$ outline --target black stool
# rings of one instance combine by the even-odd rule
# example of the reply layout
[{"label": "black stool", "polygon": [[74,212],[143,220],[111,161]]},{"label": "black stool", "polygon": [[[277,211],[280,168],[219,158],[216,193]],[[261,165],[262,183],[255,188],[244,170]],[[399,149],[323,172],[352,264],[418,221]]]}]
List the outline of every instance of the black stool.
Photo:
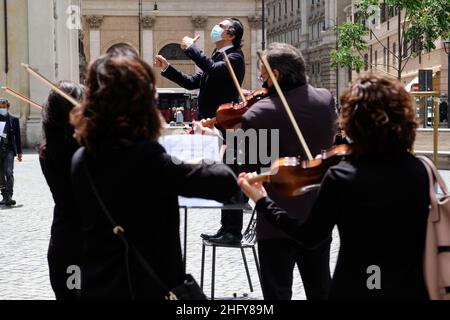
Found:
[{"label": "black stool", "polygon": [[259,263],[257,255],[255,246],[256,240],[256,223],[255,214],[256,210],[253,210],[251,218],[245,231],[241,242],[236,244],[220,244],[208,241],[209,240],[203,240],[202,246],[201,281],[201,287],[203,291],[204,277],[205,255],[205,250],[206,246],[212,247],[212,267],[211,290],[211,295],[210,299],[214,301],[215,277],[215,271],[216,249],[218,247],[235,248],[239,248],[241,252],[248,281],[250,290],[252,292],[254,291],[249,271],[246,257],[244,249],[251,248],[252,250],[259,279],[261,284],[261,279]]}]

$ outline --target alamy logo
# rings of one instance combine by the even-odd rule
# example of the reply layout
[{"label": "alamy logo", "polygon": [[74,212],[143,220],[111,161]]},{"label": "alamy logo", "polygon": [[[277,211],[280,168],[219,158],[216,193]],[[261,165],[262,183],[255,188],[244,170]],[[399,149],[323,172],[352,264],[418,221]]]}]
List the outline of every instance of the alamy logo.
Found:
[{"label": "alamy logo", "polygon": [[368,289],[371,290],[380,290],[381,288],[381,270],[379,266],[375,265],[372,265],[367,268],[367,274],[371,274],[367,280],[366,284]]},{"label": "alamy logo", "polygon": [[66,273],[70,275],[67,279],[66,283],[67,287],[70,291],[75,289],[80,290],[81,288],[81,268],[76,265],[72,265],[67,268],[67,269]]}]

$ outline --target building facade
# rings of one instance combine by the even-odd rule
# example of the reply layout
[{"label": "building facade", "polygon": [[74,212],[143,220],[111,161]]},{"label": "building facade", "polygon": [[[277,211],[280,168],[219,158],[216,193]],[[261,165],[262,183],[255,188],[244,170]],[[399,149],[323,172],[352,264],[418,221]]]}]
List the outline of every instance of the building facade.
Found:
[{"label": "building facade", "polygon": [[[419,70],[432,70],[433,76],[433,80],[432,89],[446,95],[448,92],[448,57],[444,48],[444,43],[441,38],[435,42],[436,49],[431,51],[424,50],[414,43],[403,43],[403,49],[401,54],[398,37],[399,33],[398,21],[399,17],[398,12],[391,10],[390,11],[388,5],[380,7],[371,22],[367,22],[367,26],[374,31],[374,35],[367,38],[369,49],[364,55],[366,62],[366,68],[361,72],[373,71],[387,74],[393,77],[397,77],[398,58],[400,54],[406,59],[413,53],[416,53],[409,60],[405,66],[401,76],[402,82],[409,91],[419,82]],[[348,7],[346,11],[347,19],[355,19],[357,13],[354,5],[359,1],[353,0],[351,7]],[[404,12],[401,13],[401,20],[403,23]]]},{"label": "building facade", "polygon": [[307,72],[312,85],[329,89],[336,98],[348,84],[349,80],[349,73],[348,69],[331,67],[330,53],[336,48],[336,42],[337,36],[334,27],[346,20],[345,9],[351,5],[351,0],[271,0],[266,2],[267,24],[267,37],[268,43],[275,42],[284,42],[292,44],[301,50],[305,58],[307,65]]},{"label": "building facade", "polygon": [[[366,39],[369,46],[368,50],[363,55],[365,62],[365,69],[360,71],[361,73],[372,72],[385,74],[394,78],[399,78],[398,69],[402,70],[400,80],[408,91],[434,91],[439,93],[440,101],[448,99],[449,68],[448,63],[448,56],[445,50],[443,38],[435,41],[436,49],[429,51],[422,48],[418,42],[402,40],[402,33],[399,29],[403,27],[405,12],[400,13],[386,4],[382,4],[376,11],[375,15],[368,21],[364,22],[367,27],[373,31]],[[434,119],[432,102],[431,98],[426,100],[422,99],[416,99],[417,105],[417,117],[422,128],[432,127]],[[450,128],[449,118],[450,110],[440,110],[439,123],[441,127]],[[358,19],[358,14],[354,4],[359,1],[353,0],[352,5],[346,9],[347,19]],[[429,77],[422,76],[423,81],[419,81],[421,69],[429,72]],[[354,70],[354,76],[359,76]],[[400,69],[399,62],[403,63]],[[401,46],[398,44],[402,41]]]},{"label": "building facade", "polygon": [[[0,20],[0,47],[0,84],[19,92],[41,105],[48,95],[49,87],[34,78],[30,78],[21,63],[29,64],[47,78],[52,81],[66,80],[79,81],[79,61],[78,38],[81,22],[79,12],[80,0],[8,0],[0,2]],[[25,146],[34,147],[42,142],[42,130],[41,111],[1,91],[0,95],[8,98],[11,103],[11,113],[19,117],[21,126],[22,139]]]},{"label": "building facade", "polygon": [[[82,4],[83,24],[83,43],[86,59],[88,63],[106,52],[110,47],[120,43],[127,43],[136,49],[148,63],[153,64],[154,56],[161,53],[175,66],[186,73],[193,73],[197,70],[194,64],[181,50],[179,44],[184,36],[200,36],[198,44],[209,56],[215,47],[210,38],[210,32],[214,25],[229,17],[235,17],[241,20],[244,26],[243,48],[246,65],[246,76],[244,80],[243,87],[247,89],[258,89],[257,50],[261,48],[262,39],[261,0],[229,0],[221,2],[207,0],[183,1],[142,1],[142,9],[140,10],[139,1],[133,0],[106,1],[84,0]],[[164,78],[157,72],[157,84],[159,88],[177,88],[176,84]],[[156,4],[158,8],[158,12],[153,11]]]}]

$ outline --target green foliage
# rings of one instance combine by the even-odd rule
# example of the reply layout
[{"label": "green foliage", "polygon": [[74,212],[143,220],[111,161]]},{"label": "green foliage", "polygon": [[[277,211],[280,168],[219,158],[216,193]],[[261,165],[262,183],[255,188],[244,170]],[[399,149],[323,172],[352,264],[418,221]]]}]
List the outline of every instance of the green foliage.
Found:
[{"label": "green foliage", "polygon": [[[421,48],[431,50],[435,49],[435,41],[441,38],[446,39],[450,37],[450,0],[361,0],[356,5],[359,21],[344,23],[335,30],[339,33],[338,46],[339,50],[331,54],[333,66],[345,66],[356,70],[360,69],[364,66],[363,53],[368,48],[367,37],[371,30],[362,24],[362,21],[371,21],[370,18],[379,11],[379,9],[384,1],[391,9],[395,8],[399,12],[403,12],[402,17],[402,23],[405,23],[405,28],[400,30],[401,36],[407,42],[415,40]],[[406,57],[399,53],[399,66],[404,66],[415,53],[411,53]],[[400,77],[403,68],[400,68],[399,75]]]}]

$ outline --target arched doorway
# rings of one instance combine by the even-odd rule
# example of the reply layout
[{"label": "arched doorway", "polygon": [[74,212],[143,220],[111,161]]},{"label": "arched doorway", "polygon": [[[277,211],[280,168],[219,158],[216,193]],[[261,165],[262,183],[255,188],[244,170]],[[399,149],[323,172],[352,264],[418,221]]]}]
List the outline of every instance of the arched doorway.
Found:
[{"label": "arched doorway", "polygon": [[180,44],[175,43],[171,43],[166,45],[160,50],[158,54],[163,56],[168,60],[190,60],[189,58],[184,52],[181,48]]},{"label": "arched doorway", "polygon": [[[165,117],[167,122],[177,121],[177,111],[180,110],[183,115],[183,121],[190,121],[198,119],[198,111],[196,101],[191,94],[187,94],[187,90],[180,89],[178,85],[171,81],[161,76],[158,71],[156,74],[159,91],[159,108]],[[195,72],[195,66],[189,57],[184,52],[181,48],[180,44],[176,43],[170,43],[162,47],[163,48],[157,53],[167,59],[175,68],[186,74],[191,74]]]}]

